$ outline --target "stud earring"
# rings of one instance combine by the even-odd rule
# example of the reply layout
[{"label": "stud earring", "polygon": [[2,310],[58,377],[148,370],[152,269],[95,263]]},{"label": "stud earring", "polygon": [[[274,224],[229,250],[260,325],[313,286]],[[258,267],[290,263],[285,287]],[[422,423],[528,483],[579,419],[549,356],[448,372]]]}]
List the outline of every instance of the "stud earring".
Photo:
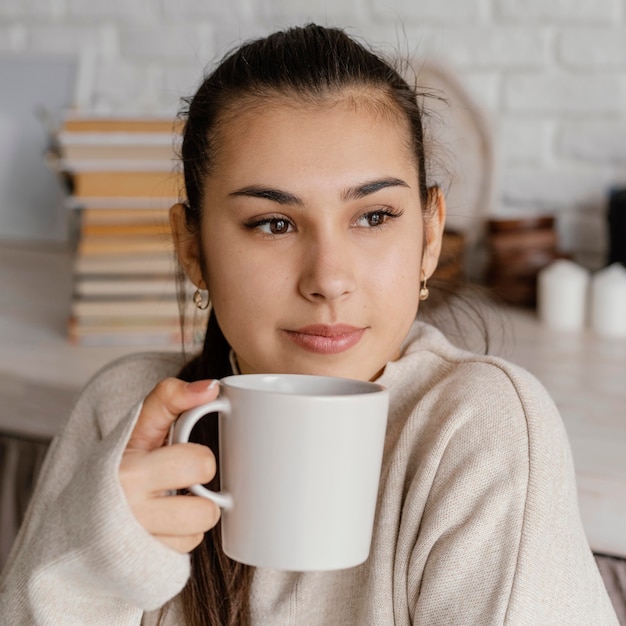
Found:
[{"label": "stud earring", "polygon": [[424,301],[428,299],[429,295],[429,289],[427,286],[427,280],[425,277],[419,292],[419,299],[420,301]]},{"label": "stud earring", "polygon": [[200,310],[205,310],[209,308],[210,302],[208,291],[204,290],[196,289],[196,290],[193,296],[193,301],[196,307]]}]

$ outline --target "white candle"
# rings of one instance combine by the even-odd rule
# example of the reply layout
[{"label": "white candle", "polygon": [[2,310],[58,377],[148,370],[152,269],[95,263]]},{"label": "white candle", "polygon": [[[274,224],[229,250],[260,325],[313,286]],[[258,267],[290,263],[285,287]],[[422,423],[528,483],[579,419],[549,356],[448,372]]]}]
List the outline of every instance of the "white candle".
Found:
[{"label": "white candle", "polygon": [[537,294],[538,313],[541,321],[548,326],[557,330],[569,331],[574,330],[581,330],[585,324],[588,294],[589,274],[587,270],[573,262],[561,258],[540,271],[538,275]]},{"label": "white candle", "polygon": [[591,328],[600,335],[614,337],[626,337],[626,269],[618,262],[594,274],[592,279],[591,302]]}]

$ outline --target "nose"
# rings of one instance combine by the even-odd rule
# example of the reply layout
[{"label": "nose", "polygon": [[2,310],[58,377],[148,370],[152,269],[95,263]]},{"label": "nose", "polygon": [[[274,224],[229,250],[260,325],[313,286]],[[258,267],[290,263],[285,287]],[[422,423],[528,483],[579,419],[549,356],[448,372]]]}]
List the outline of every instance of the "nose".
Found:
[{"label": "nose", "polygon": [[329,302],[344,298],[353,292],[356,287],[356,276],[349,242],[333,237],[317,237],[306,245],[303,250],[302,267],[299,280],[299,291],[307,299],[313,302]]}]

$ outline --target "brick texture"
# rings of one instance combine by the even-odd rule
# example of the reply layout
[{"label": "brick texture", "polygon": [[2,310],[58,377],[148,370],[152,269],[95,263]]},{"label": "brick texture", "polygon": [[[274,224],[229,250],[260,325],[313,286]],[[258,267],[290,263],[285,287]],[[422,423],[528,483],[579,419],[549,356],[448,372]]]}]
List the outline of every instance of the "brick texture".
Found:
[{"label": "brick texture", "polygon": [[456,23],[469,21],[480,21],[487,16],[489,3],[484,0],[422,0],[418,2],[394,2],[390,0],[373,0],[373,5],[376,16],[394,21],[403,20],[416,20],[420,23],[426,23],[430,21],[436,21],[442,23]]},{"label": "brick texture", "polygon": [[565,30],[561,36],[559,43],[559,56],[565,65],[581,69],[624,68],[626,64],[626,25],[622,27],[572,29]]},{"label": "brick texture", "polygon": [[497,134],[498,139],[497,150],[499,158],[510,164],[525,164],[539,167],[546,164],[550,161],[550,153],[552,146],[554,123],[542,119],[534,118],[528,119],[506,116],[501,119]]},{"label": "brick texture", "polygon": [[459,27],[442,30],[437,37],[439,41],[438,54],[460,69],[541,69],[549,61],[548,34],[540,29],[530,31],[525,28],[503,26],[499,28],[477,26],[473,28]]},{"label": "brick texture", "polygon": [[559,155],[566,158],[598,164],[626,166],[626,122],[618,123],[611,121],[587,121],[575,123],[571,122],[563,125],[558,146]]},{"label": "brick texture", "polygon": [[610,23],[620,19],[623,13],[623,0],[496,0],[498,8],[497,12],[499,16],[513,20],[526,22],[550,20],[557,23],[590,22]]},{"label": "brick texture", "polygon": [[493,210],[553,211],[559,214],[559,231],[566,245],[588,255],[604,248],[602,224],[608,190],[612,186],[626,186],[626,0],[332,0],[227,0],[0,0],[0,54],[75,56],[83,61],[83,82],[76,87],[83,105],[101,111],[177,111],[181,96],[190,94],[206,66],[243,40],[263,35],[276,28],[311,21],[347,27],[348,32],[372,42],[389,56],[415,57],[417,62],[436,59],[457,72],[460,82],[491,121],[497,158],[497,198]]},{"label": "brick texture", "polygon": [[90,19],[109,18],[123,20],[140,20],[143,22],[154,22],[158,17],[158,0],[108,0],[95,2],[92,0],[65,0],[69,17],[76,19]]},{"label": "brick texture", "polygon": [[622,88],[619,75],[605,73],[601,75],[596,74],[560,73],[549,72],[544,74],[530,74],[505,77],[504,87],[504,105],[507,111],[544,113],[553,115],[573,113],[580,114],[619,114],[623,107]]}]

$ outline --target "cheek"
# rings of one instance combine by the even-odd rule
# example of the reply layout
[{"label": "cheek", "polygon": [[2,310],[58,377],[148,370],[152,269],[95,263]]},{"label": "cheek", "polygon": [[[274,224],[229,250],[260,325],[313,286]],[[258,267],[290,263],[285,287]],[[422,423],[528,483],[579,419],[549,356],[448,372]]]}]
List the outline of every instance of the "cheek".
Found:
[{"label": "cheek", "polygon": [[251,255],[250,250],[245,248],[222,250],[216,245],[207,258],[208,285],[217,315],[222,310],[239,318],[248,315],[257,315],[265,308],[285,295],[289,288],[288,282],[289,274],[285,272],[286,268],[281,264],[269,264],[258,256]]},{"label": "cheek", "polygon": [[421,269],[421,244],[420,239],[417,238],[397,243],[387,253],[385,261],[381,265],[382,269],[380,277],[387,289],[406,289],[410,291],[404,297],[409,297],[412,286],[417,291],[419,284]]},{"label": "cheek", "polygon": [[225,256],[217,261],[208,264],[208,286],[214,306],[219,307],[240,307],[245,306],[245,297],[253,298],[255,281],[251,280],[251,271],[244,265],[237,262],[238,255],[233,254],[228,256],[230,263]]}]

